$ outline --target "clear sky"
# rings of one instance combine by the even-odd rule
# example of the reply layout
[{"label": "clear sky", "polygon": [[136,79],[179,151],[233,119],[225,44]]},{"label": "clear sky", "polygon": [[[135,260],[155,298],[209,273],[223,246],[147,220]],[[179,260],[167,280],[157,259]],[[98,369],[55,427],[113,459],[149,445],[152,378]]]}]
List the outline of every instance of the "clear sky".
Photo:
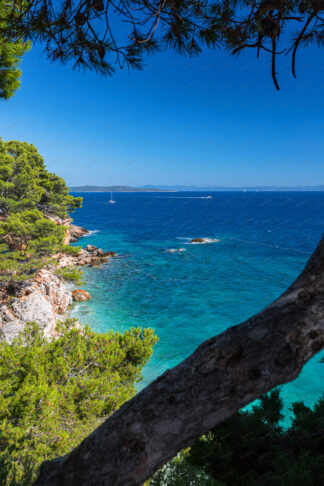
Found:
[{"label": "clear sky", "polygon": [[101,78],[95,74],[74,72],[70,67],[51,63],[42,55],[39,47],[34,47],[23,62],[23,83],[21,89],[10,101],[0,101],[0,134],[4,140],[14,139],[34,143],[43,156],[49,169],[64,177],[70,185],[141,185],[145,184],[223,186],[274,185],[313,185],[324,184],[324,75],[324,53],[314,48],[299,52],[297,63],[297,82],[291,75],[288,57],[282,59],[279,68],[280,93],[275,90],[270,75],[269,57],[265,54],[261,60],[256,60],[255,53],[250,52],[234,58],[220,51],[205,51],[200,57],[193,59],[183,58],[171,53],[158,54],[148,59],[146,68],[140,72],[120,71],[111,78]]}]

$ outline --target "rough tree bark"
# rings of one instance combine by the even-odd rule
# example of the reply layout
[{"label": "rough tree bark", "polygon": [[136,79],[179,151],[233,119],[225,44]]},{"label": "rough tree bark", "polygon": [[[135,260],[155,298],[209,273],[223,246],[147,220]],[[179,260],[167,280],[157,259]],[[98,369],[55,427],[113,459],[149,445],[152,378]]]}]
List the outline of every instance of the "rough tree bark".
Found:
[{"label": "rough tree bark", "polygon": [[324,234],[321,242],[302,273],[290,288],[279,298],[261,312],[240,325],[233,327],[200,345],[193,354],[177,366],[166,372],[140,393],[124,405],[68,455],[43,464],[35,486],[139,486],[180,450],[193,444],[196,439],[211,428],[231,416],[241,408],[274,387],[295,379],[306,362],[324,346]]}]

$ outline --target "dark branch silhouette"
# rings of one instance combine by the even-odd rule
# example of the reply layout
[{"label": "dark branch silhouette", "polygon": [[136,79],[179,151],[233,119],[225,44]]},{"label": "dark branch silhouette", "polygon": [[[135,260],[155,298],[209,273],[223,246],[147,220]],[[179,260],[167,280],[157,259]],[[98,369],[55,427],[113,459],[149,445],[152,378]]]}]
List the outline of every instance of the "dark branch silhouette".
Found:
[{"label": "dark branch silhouette", "polygon": [[198,55],[204,47],[227,49],[231,54],[237,54],[248,48],[254,48],[258,56],[261,50],[271,54],[271,72],[275,87],[279,89],[276,68],[276,59],[279,54],[292,54],[292,73],[296,77],[295,63],[297,50],[303,45],[314,44],[322,48],[324,44],[324,22],[322,16],[324,9],[324,0],[137,0],[7,0],[5,18],[0,20],[0,35],[7,40],[16,41],[21,39],[39,41],[44,44],[47,55],[51,61],[73,62],[75,68],[92,69],[103,75],[112,75],[116,65],[122,68],[126,66],[140,69],[143,65],[144,54],[167,49],[172,49],[181,54],[191,56]]}]

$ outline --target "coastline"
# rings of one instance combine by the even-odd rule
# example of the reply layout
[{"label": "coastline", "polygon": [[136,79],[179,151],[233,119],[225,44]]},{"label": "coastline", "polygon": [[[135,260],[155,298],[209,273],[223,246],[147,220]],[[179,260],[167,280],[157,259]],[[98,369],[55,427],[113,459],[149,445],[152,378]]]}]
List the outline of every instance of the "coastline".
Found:
[{"label": "coastline", "polygon": [[173,193],[177,193],[181,191],[73,191],[72,189],[71,194],[95,194],[93,193],[102,194],[109,194],[109,192],[113,192],[116,194],[122,194],[126,193],[131,194],[154,194]]},{"label": "coastline", "polygon": [[[72,304],[76,301],[88,300],[91,296],[85,291],[77,288],[77,284],[66,279],[63,274],[56,273],[60,270],[67,270],[82,266],[99,267],[117,254],[111,251],[106,252],[92,245],[88,245],[85,249],[81,249],[76,255],[68,255],[62,252],[52,256],[57,264],[45,266],[39,270],[30,278],[21,282],[4,284],[0,287],[0,339],[10,342],[18,336],[27,322],[35,322],[43,330],[46,337],[50,339],[56,336],[56,327],[59,321],[64,321],[70,317]],[[65,244],[78,241],[81,237],[88,235],[90,231],[82,227],[71,224],[69,220],[57,220],[56,224],[63,224],[66,228]]]}]

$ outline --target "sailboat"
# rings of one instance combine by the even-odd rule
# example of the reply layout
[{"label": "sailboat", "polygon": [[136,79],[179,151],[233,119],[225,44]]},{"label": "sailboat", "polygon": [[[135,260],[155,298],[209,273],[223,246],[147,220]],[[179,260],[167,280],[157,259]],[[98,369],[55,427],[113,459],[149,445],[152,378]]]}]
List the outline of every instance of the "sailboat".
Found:
[{"label": "sailboat", "polygon": [[113,204],[117,203],[116,202],[115,200],[114,202],[112,195],[112,191],[111,193],[111,197],[109,201],[108,202],[108,203]]}]

